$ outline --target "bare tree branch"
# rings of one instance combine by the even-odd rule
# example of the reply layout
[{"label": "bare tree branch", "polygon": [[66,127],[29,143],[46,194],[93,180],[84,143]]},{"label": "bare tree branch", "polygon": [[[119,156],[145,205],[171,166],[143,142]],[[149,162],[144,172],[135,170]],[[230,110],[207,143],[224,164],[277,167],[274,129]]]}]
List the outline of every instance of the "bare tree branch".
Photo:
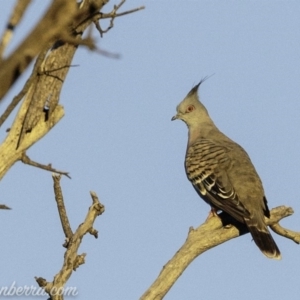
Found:
[{"label": "bare tree branch", "polygon": [[38,122],[37,126],[27,135],[22,144],[17,150],[16,147],[19,137],[19,133],[22,126],[22,121],[27,110],[28,105],[28,101],[30,101],[31,87],[27,94],[30,97],[26,97],[19,110],[18,115],[13,124],[5,140],[0,146],[0,180],[12,166],[16,162],[22,159],[23,153],[36,142],[49,132],[60,120],[63,117],[64,113],[63,107],[58,104],[47,122],[42,119]]},{"label": "bare tree branch", "polygon": [[289,239],[293,240],[295,243],[300,244],[300,232],[295,232],[291,230],[287,229],[283,227],[278,223],[274,223],[276,224],[270,225],[270,227],[273,231],[279,235],[280,235]]},{"label": "bare tree branch", "polygon": [[51,164],[45,165],[32,161],[26,154],[25,151],[22,155],[21,160],[24,164],[30,165],[47,171],[53,172],[59,174],[64,175],[71,179],[68,172],[62,171],[52,168],[52,166]]},{"label": "bare tree branch", "polygon": [[21,20],[27,8],[31,1],[32,0],[18,0],[15,6],[7,24],[7,26],[0,41],[0,60],[2,60],[3,54],[11,39],[13,34],[13,31],[18,24]]},{"label": "bare tree branch", "polygon": [[[80,38],[87,27],[94,21],[93,17],[109,0],[83,0],[79,6],[75,1],[53,0],[47,12],[28,36],[12,54],[5,60],[0,62],[0,100],[36,55],[43,49],[36,62],[33,73],[22,90],[12,101],[0,119],[0,127],[22,98],[25,97],[5,140],[0,146],[0,180],[16,161],[21,160],[27,163],[51,171],[57,171],[50,166],[41,165],[28,159],[24,154],[31,146],[50,131],[64,115],[63,107],[58,105],[62,87],[78,45],[87,43]],[[68,172],[57,172],[68,176]],[[64,38],[72,43],[65,43]],[[54,45],[50,50],[49,44]]]},{"label": "bare tree branch", "polygon": [[73,234],[66,211],[65,207],[61,188],[60,183],[61,176],[53,174],[54,188],[55,200],[56,200],[62,226],[66,238],[66,242],[64,245],[66,248],[68,244],[73,235]]},{"label": "bare tree branch", "polygon": [[[26,96],[21,106],[13,124],[4,142],[0,147],[0,180],[4,175],[15,162],[22,159],[23,153],[38,140],[46,134],[62,117],[64,113],[62,107],[58,105],[59,97],[64,80],[71,64],[72,59],[77,48],[73,45],[65,44],[59,41],[53,46],[50,52],[46,50],[42,53],[35,66],[35,70],[34,74],[25,85],[23,91],[16,101],[12,105],[7,113],[1,120],[5,120],[17,101],[26,93]],[[77,37],[80,41],[81,32]]]},{"label": "bare tree branch", "polygon": [[[103,37],[103,34],[108,32],[114,26],[114,22],[115,18],[129,14],[145,9],[145,6],[143,6],[133,9],[120,13],[116,13],[125,2],[127,0],[121,0],[121,1],[118,5],[114,5],[114,6],[113,10],[109,13],[108,14],[100,13],[95,14],[93,19],[95,20],[93,21],[96,27],[99,32],[101,37]],[[105,29],[103,30],[100,25],[99,19],[109,19],[107,18],[111,19],[110,21],[110,25]]]},{"label": "bare tree branch", "polygon": [[[192,261],[204,252],[229,240],[237,237],[248,232],[248,230],[245,225],[238,222],[226,214],[222,213],[217,217],[211,217],[203,224],[196,229],[191,228],[184,244],[176,253],[172,259],[164,266],[158,277],[148,290],[142,295],[141,300],[148,300],[153,299],[157,300],[162,299]],[[291,215],[294,211],[289,207],[281,206],[271,210],[271,215],[270,219],[265,218],[266,224],[270,226],[278,223],[281,219]],[[295,234],[299,240],[300,237],[300,233]],[[289,236],[282,235],[289,238],[290,237]]]},{"label": "bare tree branch", "polygon": [[[90,192],[91,194],[93,204],[89,209],[88,213],[83,223],[79,225],[77,229],[74,234],[68,233],[66,235],[70,236],[70,240],[67,246],[67,249],[64,255],[64,260],[63,265],[60,271],[55,276],[53,282],[47,282],[44,278],[40,277],[35,277],[36,280],[40,287],[41,287],[48,293],[52,300],[63,299],[63,296],[56,294],[56,291],[62,290],[70,277],[73,271],[77,269],[80,265],[84,263],[86,254],[85,253],[78,255],[77,253],[82,240],[84,235],[88,233],[95,232],[93,225],[96,218],[104,212],[104,206],[100,203],[98,198],[95,192]],[[60,189],[59,182],[60,176],[53,175],[54,185],[56,191]],[[63,204],[63,211],[59,215],[65,215],[64,218],[66,217],[65,209]],[[63,201],[61,195],[59,195],[59,201]],[[58,205],[58,210],[62,209],[62,206]],[[61,194],[61,190],[57,193]]]},{"label": "bare tree branch", "polygon": [[19,93],[19,94],[14,97],[12,101],[8,106],[0,118],[0,128],[2,125],[14,109],[19,103],[23,98],[28,91],[30,87],[36,79],[36,77],[47,53],[50,46],[50,44],[49,44],[44,51],[41,52],[37,58],[32,73],[22,89]]},{"label": "bare tree branch", "polygon": [[78,11],[76,1],[54,0],[46,13],[41,20],[27,37],[11,55],[0,63],[0,101],[16,80],[24,71],[36,56],[50,41],[54,42],[55,39],[59,39],[60,35],[68,30],[68,27]]},{"label": "bare tree branch", "polygon": [[32,131],[39,121],[39,120],[45,116],[44,107],[48,109],[47,113],[50,116],[58,103],[62,87],[78,45],[84,43],[81,38],[83,31],[93,22],[91,21],[85,23],[85,26],[81,26],[79,31],[77,26],[71,35],[66,32],[63,32],[59,35],[68,42],[61,40],[57,41],[47,55],[42,65],[42,68],[36,77],[36,81],[33,82],[32,93],[30,96],[31,100],[28,104],[28,108],[25,116],[23,120],[23,124],[19,135],[19,139],[16,147],[19,148],[25,136]]},{"label": "bare tree branch", "polygon": [[93,21],[92,16],[100,10],[109,0],[105,0],[83,1],[79,8],[76,2],[77,1],[53,0],[48,10],[29,35],[9,57],[3,60],[0,60],[0,102],[10,88],[17,79],[24,71],[36,56],[49,42],[53,42],[56,40],[62,40],[68,36],[82,34],[86,27]]},{"label": "bare tree branch", "polygon": [[3,209],[10,210],[11,208],[5,205],[1,204],[0,205],[0,209]]}]

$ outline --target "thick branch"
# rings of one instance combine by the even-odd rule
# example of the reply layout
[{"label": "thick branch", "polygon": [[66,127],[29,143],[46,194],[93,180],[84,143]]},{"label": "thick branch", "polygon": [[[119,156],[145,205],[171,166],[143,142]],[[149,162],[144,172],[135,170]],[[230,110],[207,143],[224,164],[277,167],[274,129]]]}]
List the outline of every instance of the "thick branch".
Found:
[{"label": "thick branch", "polygon": [[[64,38],[79,34],[81,35],[86,28],[93,22],[92,16],[100,10],[109,0],[103,0],[83,1],[79,8],[75,0],[66,1],[64,0],[53,0],[48,10],[32,31],[17,48],[7,59],[3,60],[0,59],[0,102],[12,85],[25,70],[32,61],[49,42],[53,43],[58,40],[64,40]],[[25,10],[25,2],[30,2],[27,0],[22,0],[23,10]],[[81,20],[85,20],[83,24]]]},{"label": "thick branch", "polygon": [[[26,96],[21,106],[13,124],[4,142],[0,147],[0,180],[14,163],[22,158],[23,153],[37,141],[45,135],[62,117],[64,113],[62,107],[58,105],[61,90],[75,52],[77,48],[76,46],[58,41],[46,55],[46,49],[41,56],[35,66],[33,75],[27,83],[20,96],[16,102],[26,93]],[[81,32],[74,35],[74,39],[77,38],[80,43],[82,33],[90,23],[86,22],[85,26],[81,26]],[[105,3],[105,0],[101,2],[97,3],[97,9],[102,7]],[[14,103],[7,114],[3,118],[3,122],[15,105]],[[62,24],[60,24],[61,28],[60,34],[65,36]],[[62,1],[64,5],[60,8],[65,8],[66,2]],[[60,1],[56,0],[52,3],[60,3]],[[77,3],[74,1],[66,1],[69,3]],[[42,43],[39,39],[34,43]],[[2,66],[0,69],[0,77],[1,79]],[[73,11],[68,12],[62,14],[67,15]],[[50,14],[49,9],[48,14],[53,15],[54,11]],[[64,15],[60,19],[66,19]],[[56,26],[56,22],[54,22],[53,26]],[[89,5],[86,9],[88,12]],[[81,15],[78,12],[77,16]]]},{"label": "thick branch", "polygon": [[25,96],[29,89],[36,79],[38,73],[41,68],[42,64],[43,63],[50,46],[50,43],[39,55],[36,60],[32,73],[22,89],[19,93],[19,94],[14,97],[12,101],[8,106],[0,118],[0,128],[2,125],[14,109],[19,103],[23,98]]},{"label": "thick branch", "polygon": [[[46,13],[31,32],[14,52],[5,60],[0,60],[0,101],[20,75],[40,52],[31,76],[20,93],[16,96],[0,118],[0,127],[20,101],[26,96],[4,142],[0,145],[0,180],[18,159],[25,162],[50,171],[58,171],[51,167],[33,162],[25,155],[26,150],[51,130],[54,125],[58,123],[64,114],[63,108],[58,105],[61,90],[75,52],[78,45],[83,44],[96,49],[90,39],[82,40],[81,37],[86,28],[95,20],[93,18],[109,0],[96,0],[82,1],[79,7],[76,1],[54,0]],[[18,11],[11,19],[14,24],[18,24],[30,0],[18,1]],[[4,49],[8,41],[6,37],[2,45]],[[58,172],[67,176],[67,172]],[[53,44],[52,50],[48,48]],[[109,56],[115,57],[117,56],[109,54]],[[123,14],[134,12],[130,11]]]},{"label": "thick branch", "polygon": [[[229,240],[239,236],[248,232],[246,226],[235,221],[226,214],[221,214],[220,217],[213,217],[209,219],[203,224],[196,229],[191,228],[188,235],[187,239],[182,247],[178,250],[174,256],[163,268],[158,277],[149,289],[144,294],[140,299],[143,300],[162,299],[180,276],[183,272],[194,259],[204,252]],[[266,219],[266,225],[272,225],[278,223],[281,219],[290,215],[293,213],[292,208],[282,206],[272,209],[270,219]],[[300,237],[300,233],[298,233],[298,238]],[[226,226],[229,224],[233,224],[230,226]]]},{"label": "thick branch", "polygon": [[27,37],[9,57],[1,62],[0,69],[0,101],[12,85],[28,66],[36,56],[49,42],[59,38],[63,32],[64,34],[77,12],[77,8],[76,1],[54,0],[46,13],[41,20]]},{"label": "thick branch", "polygon": [[[62,106],[58,105],[53,113],[46,123],[42,118],[36,127],[27,135],[22,144],[17,150],[16,147],[19,138],[18,134],[22,125],[20,122],[20,119],[16,119],[4,142],[0,146],[0,180],[12,166],[16,162],[21,159],[25,150],[27,149],[40,139],[51,130],[51,128],[57,124],[64,115],[64,111]],[[27,113],[23,109],[24,106],[26,106],[26,98],[20,109],[19,114],[21,115]]]},{"label": "thick branch", "polygon": [[7,24],[7,26],[4,32],[0,42],[0,61],[2,58],[3,54],[11,39],[13,34],[13,31],[18,24],[21,20],[27,8],[31,1],[32,0],[18,0],[15,6]]}]

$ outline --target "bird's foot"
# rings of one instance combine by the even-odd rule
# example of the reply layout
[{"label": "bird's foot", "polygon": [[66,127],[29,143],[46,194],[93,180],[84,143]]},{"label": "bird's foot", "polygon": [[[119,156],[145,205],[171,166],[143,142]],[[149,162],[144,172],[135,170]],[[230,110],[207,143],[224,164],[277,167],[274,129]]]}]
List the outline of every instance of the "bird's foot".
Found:
[{"label": "bird's foot", "polygon": [[214,217],[218,217],[217,211],[219,211],[215,208],[211,208],[211,209],[208,216],[206,220],[207,222],[210,218]]}]

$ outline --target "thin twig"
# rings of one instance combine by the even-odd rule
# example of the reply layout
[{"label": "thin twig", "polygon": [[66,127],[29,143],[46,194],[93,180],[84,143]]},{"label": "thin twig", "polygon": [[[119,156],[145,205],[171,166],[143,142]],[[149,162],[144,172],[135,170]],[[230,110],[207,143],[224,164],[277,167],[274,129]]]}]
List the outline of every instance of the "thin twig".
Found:
[{"label": "thin twig", "polygon": [[73,233],[70,224],[69,219],[68,219],[65,207],[61,188],[60,183],[61,175],[53,174],[52,173],[52,177],[54,182],[54,192],[58,210],[62,226],[66,238],[66,242],[64,245],[66,248],[68,244],[73,235]]},{"label": "thin twig", "polygon": [[[93,17],[93,21],[96,27],[96,28],[100,34],[101,37],[103,37],[103,34],[108,32],[114,26],[114,22],[115,18],[129,14],[136,12],[140,10],[145,9],[145,6],[143,6],[133,9],[120,13],[116,13],[125,2],[127,0],[121,0],[121,1],[118,5],[115,5],[113,9],[110,13],[104,14],[106,13],[97,12]],[[102,19],[111,19],[110,22],[109,26],[105,29],[102,29],[99,20]]]},{"label": "thin twig", "polygon": [[24,152],[21,158],[21,161],[25,164],[27,164],[44,170],[52,172],[59,174],[64,175],[71,179],[70,175],[69,177],[69,172],[61,171],[60,171],[56,169],[52,168],[51,164],[46,165],[42,164],[36,162],[31,160],[26,154],[25,152]]},{"label": "thin twig", "polygon": [[3,204],[0,204],[0,209],[3,209],[10,210],[11,208]]},{"label": "thin twig", "polygon": [[[145,9],[145,6],[140,6],[140,7],[126,11],[125,11],[121,13],[116,13],[114,17],[117,18],[115,17],[119,17],[129,14]],[[103,14],[101,18],[102,19],[110,18],[111,17],[110,14]]]},{"label": "thin twig", "polygon": [[114,23],[114,19],[116,18],[116,14],[117,12],[120,8],[125,2],[127,0],[121,0],[121,1],[118,5],[114,5],[114,7],[110,14],[109,15],[111,16],[110,25],[106,28],[108,29],[102,30],[99,23],[97,24],[100,26],[96,27],[98,26],[95,27],[99,30],[100,28],[100,36],[102,37],[104,33],[108,32],[112,27],[113,29]]},{"label": "thin twig", "polygon": [[51,73],[54,72],[64,69],[74,67],[79,67],[79,65],[77,64],[75,65],[71,65],[61,66],[61,67],[49,70],[45,70],[43,73],[43,74],[51,76]]}]

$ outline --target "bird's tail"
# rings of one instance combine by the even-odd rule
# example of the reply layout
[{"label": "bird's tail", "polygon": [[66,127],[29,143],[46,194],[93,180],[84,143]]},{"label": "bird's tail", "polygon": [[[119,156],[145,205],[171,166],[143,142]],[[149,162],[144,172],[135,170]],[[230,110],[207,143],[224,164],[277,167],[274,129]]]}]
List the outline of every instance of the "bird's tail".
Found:
[{"label": "bird's tail", "polygon": [[245,220],[248,228],[252,236],[254,241],[258,247],[262,252],[265,255],[269,258],[276,259],[281,259],[281,256],[280,251],[269,231],[263,220],[259,220],[256,218],[254,218],[249,220]]}]

